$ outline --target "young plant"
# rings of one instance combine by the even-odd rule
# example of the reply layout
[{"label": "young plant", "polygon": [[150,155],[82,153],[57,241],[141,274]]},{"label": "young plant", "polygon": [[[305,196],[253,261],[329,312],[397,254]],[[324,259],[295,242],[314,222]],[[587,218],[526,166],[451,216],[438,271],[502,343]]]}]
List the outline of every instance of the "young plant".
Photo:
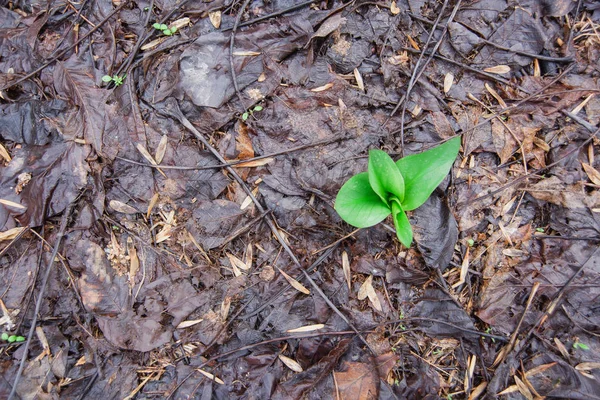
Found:
[{"label": "young plant", "polygon": [[126,75],[121,76],[115,75],[111,77],[110,75],[106,75],[102,77],[102,81],[106,83],[108,83],[113,82],[115,86],[119,86],[122,85],[126,76]]},{"label": "young plant", "polygon": [[159,30],[166,36],[170,36],[177,32],[177,28],[176,25],[170,28],[165,24],[161,24],[157,22],[152,25],[154,29]]},{"label": "young plant", "polygon": [[1,338],[3,341],[7,341],[10,343],[17,342],[21,342],[25,341],[25,337],[21,336],[14,335],[10,335],[7,333],[2,333]]},{"label": "young plant", "polygon": [[252,109],[247,111],[242,114],[242,120],[245,121],[249,118],[249,116],[253,115],[254,112],[259,112],[263,110],[263,107],[259,105],[257,105]]},{"label": "young plant", "polygon": [[346,182],[338,192],[335,202],[335,209],[343,220],[352,225],[359,228],[371,227],[381,222],[391,214],[399,241],[406,247],[410,247],[413,239],[413,232],[406,213],[419,207],[425,202],[449,172],[458,154],[460,143],[460,137],[456,137],[441,145],[421,153],[405,157],[394,163],[390,156],[381,150],[369,150],[368,171],[355,175]]}]

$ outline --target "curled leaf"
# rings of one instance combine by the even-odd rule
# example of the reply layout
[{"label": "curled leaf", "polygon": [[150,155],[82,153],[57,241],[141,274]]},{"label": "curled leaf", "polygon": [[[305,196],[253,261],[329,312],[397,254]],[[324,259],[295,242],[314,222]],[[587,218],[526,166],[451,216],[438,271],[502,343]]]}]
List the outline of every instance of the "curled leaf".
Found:
[{"label": "curled leaf", "polygon": [[348,180],[342,187],[337,195],[334,207],[342,219],[351,225],[360,228],[366,228],[377,224],[385,219],[391,212],[389,208],[372,189],[369,183],[369,177],[367,171],[356,175]]},{"label": "curled leaf", "polygon": [[392,194],[402,201],[405,194],[404,179],[395,163],[388,154],[380,150],[370,150],[369,154],[368,175],[370,184],[373,190],[381,199],[384,203],[388,201],[389,194]]}]

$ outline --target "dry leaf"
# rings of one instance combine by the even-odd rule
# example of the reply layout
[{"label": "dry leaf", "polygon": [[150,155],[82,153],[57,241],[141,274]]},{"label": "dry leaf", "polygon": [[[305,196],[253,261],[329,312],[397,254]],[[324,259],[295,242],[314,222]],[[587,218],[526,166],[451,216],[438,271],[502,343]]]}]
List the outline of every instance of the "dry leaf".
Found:
[{"label": "dry leaf", "polygon": [[260,83],[265,81],[266,80],[266,76],[264,72],[263,73],[262,72],[256,81]]},{"label": "dry leaf", "polygon": [[240,163],[235,165],[235,167],[258,167],[263,166],[273,161],[274,159],[270,157],[260,159],[246,162],[242,162]]},{"label": "dry leaf", "polygon": [[347,252],[343,251],[342,254],[342,266],[344,275],[347,283],[348,289],[349,291],[351,288],[351,277],[350,264]]},{"label": "dry leaf", "polygon": [[252,204],[253,201],[251,197],[250,196],[246,196],[246,197],[243,201],[240,207],[241,210],[243,210],[245,209]]},{"label": "dry leaf", "polygon": [[411,45],[415,50],[420,51],[420,48],[418,44],[410,35],[407,35],[407,37]]},{"label": "dry leaf", "polygon": [[600,185],[600,172],[599,172],[593,167],[589,164],[585,163],[582,162],[583,169],[584,169],[590,181],[596,185]]},{"label": "dry leaf", "polygon": [[465,283],[469,265],[469,259],[470,249],[471,248],[467,247],[463,261],[461,267],[460,276],[459,281],[452,285],[452,289],[453,288],[457,287]]},{"label": "dry leaf", "polygon": [[576,368],[574,369],[581,371],[586,371],[594,369],[600,369],[600,363],[598,362],[583,362],[574,367]]},{"label": "dry leaf", "polygon": [[499,74],[505,74],[510,72],[511,70],[509,66],[507,65],[497,65],[497,66],[486,68],[484,70],[485,72]]},{"label": "dry leaf", "polygon": [[140,49],[144,51],[150,50],[156,47],[168,39],[168,37],[166,36],[162,36],[160,37],[155,39],[143,45]]},{"label": "dry leaf", "polygon": [[468,400],[475,400],[481,396],[484,392],[487,386],[487,382],[483,381],[485,382],[482,382],[477,386],[473,389],[468,398]]},{"label": "dry leaf", "polygon": [[260,52],[252,51],[237,51],[232,54],[235,56],[257,56],[262,54]]},{"label": "dry leaf", "polygon": [[503,99],[500,96],[488,83],[485,83],[485,87],[488,91],[498,102],[502,108],[507,108],[507,106]]},{"label": "dry leaf", "polygon": [[222,321],[223,320],[224,322],[227,318],[229,314],[231,303],[231,296],[226,296],[224,300],[222,301],[221,306],[221,311],[220,309]]},{"label": "dry leaf", "polygon": [[0,200],[0,204],[4,204],[4,205],[20,209],[26,209],[26,207],[20,204],[9,200],[1,199]]},{"label": "dry leaf", "polygon": [[447,94],[451,88],[453,84],[454,80],[454,75],[451,73],[449,72],[445,74],[443,89],[445,94]]},{"label": "dry leaf", "polygon": [[211,23],[216,29],[219,29],[221,24],[221,11],[219,10],[215,11],[213,11],[209,12],[208,16]]},{"label": "dry leaf", "polygon": [[24,227],[16,227],[3,232],[0,232],[0,241],[11,240],[12,240],[16,237],[25,229],[27,229]]},{"label": "dry leaf", "polygon": [[333,83],[328,83],[324,85],[310,90],[312,92],[321,92],[330,89],[332,86],[333,88]]},{"label": "dry leaf", "polygon": [[578,105],[570,112],[574,115],[577,115],[589,101],[593,98],[595,94],[590,94]]},{"label": "dry leaf", "polygon": [[363,80],[359,70],[356,67],[353,72],[354,74],[355,79],[360,90],[363,92],[365,91],[364,81]]},{"label": "dry leaf", "polygon": [[211,380],[219,384],[223,385],[225,383],[222,380],[210,373],[198,368],[196,370]]},{"label": "dry leaf", "polygon": [[309,290],[296,280],[290,276],[280,269],[278,268],[280,272],[292,287],[301,292],[308,295],[310,292]]},{"label": "dry leaf", "polygon": [[136,147],[145,159],[153,165],[158,165],[152,156],[141,143],[137,143],[136,146]]},{"label": "dry leaf", "polygon": [[323,22],[318,29],[312,36],[309,41],[309,43],[315,38],[321,37],[325,37],[327,36],[339,28],[342,24],[346,22],[346,18],[342,17],[340,13],[336,13]]},{"label": "dry leaf", "polygon": [[513,376],[514,379],[519,392],[528,400],[533,400],[533,396],[525,383],[520,380],[517,376]]},{"label": "dry leaf", "polygon": [[139,212],[133,207],[120,201],[116,200],[112,200],[109,202],[109,206],[114,210],[121,213],[126,214],[135,214]]},{"label": "dry leaf", "polygon": [[551,362],[553,363],[544,364],[536,367],[526,372],[525,373],[525,377],[530,377],[537,374],[541,373],[550,368],[551,368],[557,364],[557,362]]},{"label": "dry leaf", "polygon": [[203,319],[198,319],[196,320],[192,320],[184,321],[177,325],[176,329],[183,329],[197,324],[203,321]]},{"label": "dry leaf", "polygon": [[156,238],[156,243],[160,243],[164,241],[165,241],[171,237],[172,226],[168,224],[165,224],[161,230],[157,234],[155,240]]},{"label": "dry leaf", "polygon": [[311,332],[317,330],[322,329],[326,326],[323,324],[315,324],[313,325],[308,325],[297,328],[287,330],[286,333],[294,333]]},{"label": "dry leaf", "polygon": [[134,245],[132,237],[127,237],[127,250],[130,262],[129,275],[128,284],[129,282],[130,287],[133,287],[135,283],[135,277],[139,269],[140,264],[139,259],[137,255],[137,251]]},{"label": "dry leaf", "polygon": [[370,301],[374,308],[378,311],[382,311],[382,307],[378,297],[372,285],[373,276],[371,274],[365,281],[359,290],[358,295],[358,300],[362,300],[368,297]]},{"label": "dry leaf", "polygon": [[400,12],[400,8],[397,6],[396,1],[392,1],[390,7],[390,11],[392,15],[398,15]]},{"label": "dry leaf", "polygon": [[246,253],[244,258],[244,262],[248,270],[252,268],[253,253],[253,249],[252,244],[249,243],[247,246]]},{"label": "dry leaf", "polygon": [[226,253],[227,256],[233,268],[234,266],[243,270],[247,270],[249,269],[245,263],[240,259],[233,255],[228,253]]},{"label": "dry leaf", "polygon": [[0,157],[1,157],[8,162],[10,162],[12,159],[10,155],[4,146],[0,143]]},{"label": "dry leaf", "polygon": [[336,386],[339,392],[339,399],[349,399],[366,400],[377,399],[378,387],[378,380],[377,371],[369,364],[357,362],[344,362],[341,367],[346,370],[342,372],[334,372],[334,378],[337,384]]},{"label": "dry leaf", "polygon": [[156,194],[154,194],[149,203],[147,211],[146,218],[149,219],[153,209],[158,201],[159,195],[157,192]]},{"label": "dry leaf", "polygon": [[290,358],[283,355],[278,355],[278,358],[289,368],[293,371],[296,372],[303,372],[302,368],[298,362]]},{"label": "dry leaf", "polygon": [[168,140],[168,139],[167,135],[163,135],[157,147],[155,155],[155,160],[157,164],[161,163],[164,157],[166,151]]}]

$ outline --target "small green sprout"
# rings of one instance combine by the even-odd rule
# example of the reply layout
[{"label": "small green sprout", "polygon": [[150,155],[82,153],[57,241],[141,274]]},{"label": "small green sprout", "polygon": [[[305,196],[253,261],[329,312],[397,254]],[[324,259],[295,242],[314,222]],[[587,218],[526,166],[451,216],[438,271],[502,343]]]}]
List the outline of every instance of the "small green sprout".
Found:
[{"label": "small green sprout", "polygon": [[7,335],[9,334],[5,332],[1,334],[1,339],[10,343],[18,342],[22,342],[25,341],[25,337],[21,336],[13,335]]},{"label": "small green sprout", "polygon": [[166,36],[170,36],[177,32],[177,27],[174,26],[170,28],[165,24],[161,24],[157,22],[152,25],[153,29],[159,30]]},{"label": "small green sprout", "polygon": [[122,85],[126,76],[126,75],[121,76],[115,75],[112,76],[112,77],[109,75],[105,75],[102,77],[102,81],[106,83],[108,83],[113,82],[115,86],[119,86]]},{"label": "small green sprout", "polygon": [[254,112],[259,112],[263,110],[263,107],[259,105],[257,105],[252,109],[247,111],[242,114],[242,120],[245,121],[249,118],[249,116],[253,115]]},{"label": "small green sprout", "polygon": [[394,162],[388,154],[380,150],[369,150],[368,171],[355,175],[346,182],[338,192],[335,202],[335,209],[343,220],[358,228],[365,228],[373,226],[381,222],[391,214],[399,241],[408,248],[411,244],[413,239],[413,231],[405,211],[411,211],[421,206],[429,197],[449,172],[458,154],[460,143],[460,137],[456,137],[443,144],[419,154],[411,155]]},{"label": "small green sprout", "polygon": [[475,243],[476,242],[472,239],[469,239],[467,240],[469,247],[473,247]]},{"label": "small green sprout", "polygon": [[577,341],[573,343],[573,348],[577,350],[578,349],[585,350],[589,350],[589,346],[583,343]]},{"label": "small green sprout", "polygon": [[536,231],[542,233],[544,233],[545,229],[544,231],[544,228],[536,228]]}]

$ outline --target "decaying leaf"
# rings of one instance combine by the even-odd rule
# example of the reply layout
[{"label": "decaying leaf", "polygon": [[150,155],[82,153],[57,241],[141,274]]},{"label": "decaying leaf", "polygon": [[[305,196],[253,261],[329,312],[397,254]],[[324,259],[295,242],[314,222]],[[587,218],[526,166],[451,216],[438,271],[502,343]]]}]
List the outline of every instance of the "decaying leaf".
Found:
[{"label": "decaying leaf", "polygon": [[197,320],[192,320],[184,321],[180,323],[177,325],[177,329],[182,329],[193,326],[203,321],[203,319],[195,319]]},{"label": "decaying leaf", "polygon": [[212,374],[203,370],[198,368],[197,371],[211,380],[221,385],[224,385],[224,381]]},{"label": "decaying leaf", "polygon": [[582,162],[582,166],[587,175],[591,182],[595,184],[596,185],[600,185],[600,172],[594,168],[589,164]]},{"label": "decaying leaf", "polygon": [[445,74],[443,88],[444,93],[447,94],[450,90],[453,84],[454,80],[454,75],[451,73],[449,72]]},{"label": "decaying leaf", "polygon": [[109,202],[109,206],[114,210],[121,213],[126,214],[134,214],[138,213],[137,209],[129,205],[117,200],[112,200]]},{"label": "decaying leaf", "polygon": [[219,29],[220,27],[222,18],[221,17],[221,11],[219,10],[215,11],[211,11],[208,15],[211,23],[216,29]]},{"label": "decaying leaf", "polygon": [[497,66],[486,68],[484,70],[485,72],[499,74],[505,74],[510,72],[511,70],[511,68],[507,65],[497,65]]},{"label": "decaying leaf", "polygon": [[27,229],[24,227],[15,227],[3,232],[0,232],[0,242],[2,241],[11,240],[18,236],[24,229]]},{"label": "decaying leaf", "polygon": [[316,88],[310,89],[311,92],[320,92],[325,91],[332,88],[333,87],[333,83],[328,83],[324,85]]},{"label": "decaying leaf", "polygon": [[155,160],[157,164],[161,163],[164,157],[166,151],[168,140],[168,139],[167,135],[163,135],[157,147],[155,155]]},{"label": "decaying leaf", "polygon": [[353,72],[354,74],[355,79],[360,90],[364,92],[365,90],[364,82],[361,75],[359,70],[357,69],[359,68],[355,68]]},{"label": "decaying leaf", "polygon": [[18,203],[8,200],[4,199],[0,199],[0,204],[7,205],[5,206],[13,207],[19,209],[26,209],[26,207]]}]

